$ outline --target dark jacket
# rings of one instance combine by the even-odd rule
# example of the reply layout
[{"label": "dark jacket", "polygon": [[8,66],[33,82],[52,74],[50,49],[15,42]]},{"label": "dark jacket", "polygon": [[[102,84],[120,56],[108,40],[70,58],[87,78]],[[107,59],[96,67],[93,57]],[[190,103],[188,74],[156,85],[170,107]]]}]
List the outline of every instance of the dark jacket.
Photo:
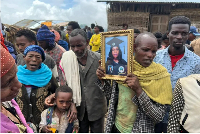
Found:
[{"label": "dark jacket", "polygon": [[38,88],[40,87],[33,87],[30,94],[30,99],[29,97],[26,88],[24,84],[22,84],[22,88],[20,89],[18,94],[16,98],[16,100],[27,122],[30,122],[34,124],[38,128],[39,128],[39,124],[41,120],[41,114],[46,108],[44,104],[45,98],[51,94],[56,92],[55,91],[58,87],[58,85],[56,80],[52,75],[52,78],[48,84],[44,87]]},{"label": "dark jacket", "polygon": [[[81,106],[77,107],[78,113],[78,118],[81,122],[82,121],[85,113],[86,112],[88,113],[88,117],[89,121],[95,121],[106,115],[107,110],[106,99],[103,92],[101,90],[95,83],[98,79],[97,74],[96,76],[96,71],[99,65],[98,61],[100,60],[100,54],[92,51],[88,50],[88,54],[86,66],[84,70],[83,71],[80,65],[79,66],[80,77],[81,83],[81,98],[82,96]],[[86,110],[87,108],[87,112]]]}]

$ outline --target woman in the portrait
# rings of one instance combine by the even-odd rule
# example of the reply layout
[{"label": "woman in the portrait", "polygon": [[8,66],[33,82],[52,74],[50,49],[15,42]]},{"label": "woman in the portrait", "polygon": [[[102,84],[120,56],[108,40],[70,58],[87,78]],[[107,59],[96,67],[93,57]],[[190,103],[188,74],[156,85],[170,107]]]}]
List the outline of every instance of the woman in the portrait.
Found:
[{"label": "woman in the portrait", "polygon": [[[127,73],[126,69],[127,67],[127,63],[122,57],[122,52],[119,45],[119,44],[124,41],[122,41],[115,37],[106,44],[109,44],[111,46],[107,60],[106,65],[106,74],[119,75],[126,75]],[[113,68],[112,71],[110,71],[111,69],[109,68]]]}]

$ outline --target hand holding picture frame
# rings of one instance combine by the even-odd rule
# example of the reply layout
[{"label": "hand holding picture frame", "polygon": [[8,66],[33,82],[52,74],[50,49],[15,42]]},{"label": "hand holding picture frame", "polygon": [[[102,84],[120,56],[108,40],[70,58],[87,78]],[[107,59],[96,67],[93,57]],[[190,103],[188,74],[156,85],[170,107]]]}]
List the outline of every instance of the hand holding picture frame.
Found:
[{"label": "hand holding picture frame", "polygon": [[132,30],[123,30],[119,31],[114,31],[101,33],[100,37],[101,39],[101,65],[105,72],[106,72],[105,77],[102,78],[104,79],[121,80],[125,80],[127,75],[127,74],[132,73],[133,47],[133,43],[134,31]]}]

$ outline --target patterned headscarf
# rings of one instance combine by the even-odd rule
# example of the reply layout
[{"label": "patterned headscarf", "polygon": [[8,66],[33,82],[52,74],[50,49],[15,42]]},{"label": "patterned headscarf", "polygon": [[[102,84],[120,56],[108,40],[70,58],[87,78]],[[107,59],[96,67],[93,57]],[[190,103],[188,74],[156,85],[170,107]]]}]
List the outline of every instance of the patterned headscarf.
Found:
[{"label": "patterned headscarf", "polygon": [[40,41],[47,41],[49,45],[49,46],[53,47],[51,46],[55,46],[55,34],[49,30],[49,28],[45,25],[43,26],[38,30],[37,35],[37,40]]},{"label": "patterned headscarf", "polygon": [[1,78],[12,68],[15,63],[15,61],[11,54],[10,55],[9,51],[7,51],[1,44],[0,48],[1,54],[1,70],[0,68],[1,72],[1,77],[0,75]]},{"label": "patterned headscarf", "polygon": [[55,30],[51,30],[51,33],[52,31],[55,35],[55,42],[58,42],[60,38],[60,34]]},{"label": "patterned headscarf", "polygon": [[36,45],[31,45],[27,47],[26,47],[24,51],[24,53],[25,57],[28,53],[29,52],[31,51],[38,52],[40,55],[41,53],[42,59],[43,62],[45,59],[45,55],[44,51],[40,46]]}]

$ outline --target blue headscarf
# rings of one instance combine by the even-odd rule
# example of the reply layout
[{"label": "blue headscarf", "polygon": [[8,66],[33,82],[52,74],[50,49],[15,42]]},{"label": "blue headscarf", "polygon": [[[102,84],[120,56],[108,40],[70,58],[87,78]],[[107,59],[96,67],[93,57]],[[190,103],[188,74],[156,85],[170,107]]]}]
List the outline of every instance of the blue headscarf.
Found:
[{"label": "blue headscarf", "polygon": [[37,35],[37,40],[40,41],[47,41],[50,47],[51,46],[55,46],[55,34],[49,30],[49,28],[45,25],[44,25],[38,30]]},{"label": "blue headscarf", "polygon": [[19,81],[19,82],[25,85],[29,85],[39,87],[43,87],[47,85],[50,81],[52,77],[52,73],[50,69],[49,70],[48,66],[43,63],[41,64],[41,68],[35,71],[31,71],[27,69],[27,65],[21,66],[23,65],[19,65],[18,68],[17,76]]},{"label": "blue headscarf", "polygon": [[27,47],[26,47],[24,51],[24,55],[26,56],[28,52],[32,51],[37,52],[40,54],[41,54],[42,58],[42,61],[46,60],[45,59],[45,55],[44,51],[40,46],[36,45],[31,45]]}]

